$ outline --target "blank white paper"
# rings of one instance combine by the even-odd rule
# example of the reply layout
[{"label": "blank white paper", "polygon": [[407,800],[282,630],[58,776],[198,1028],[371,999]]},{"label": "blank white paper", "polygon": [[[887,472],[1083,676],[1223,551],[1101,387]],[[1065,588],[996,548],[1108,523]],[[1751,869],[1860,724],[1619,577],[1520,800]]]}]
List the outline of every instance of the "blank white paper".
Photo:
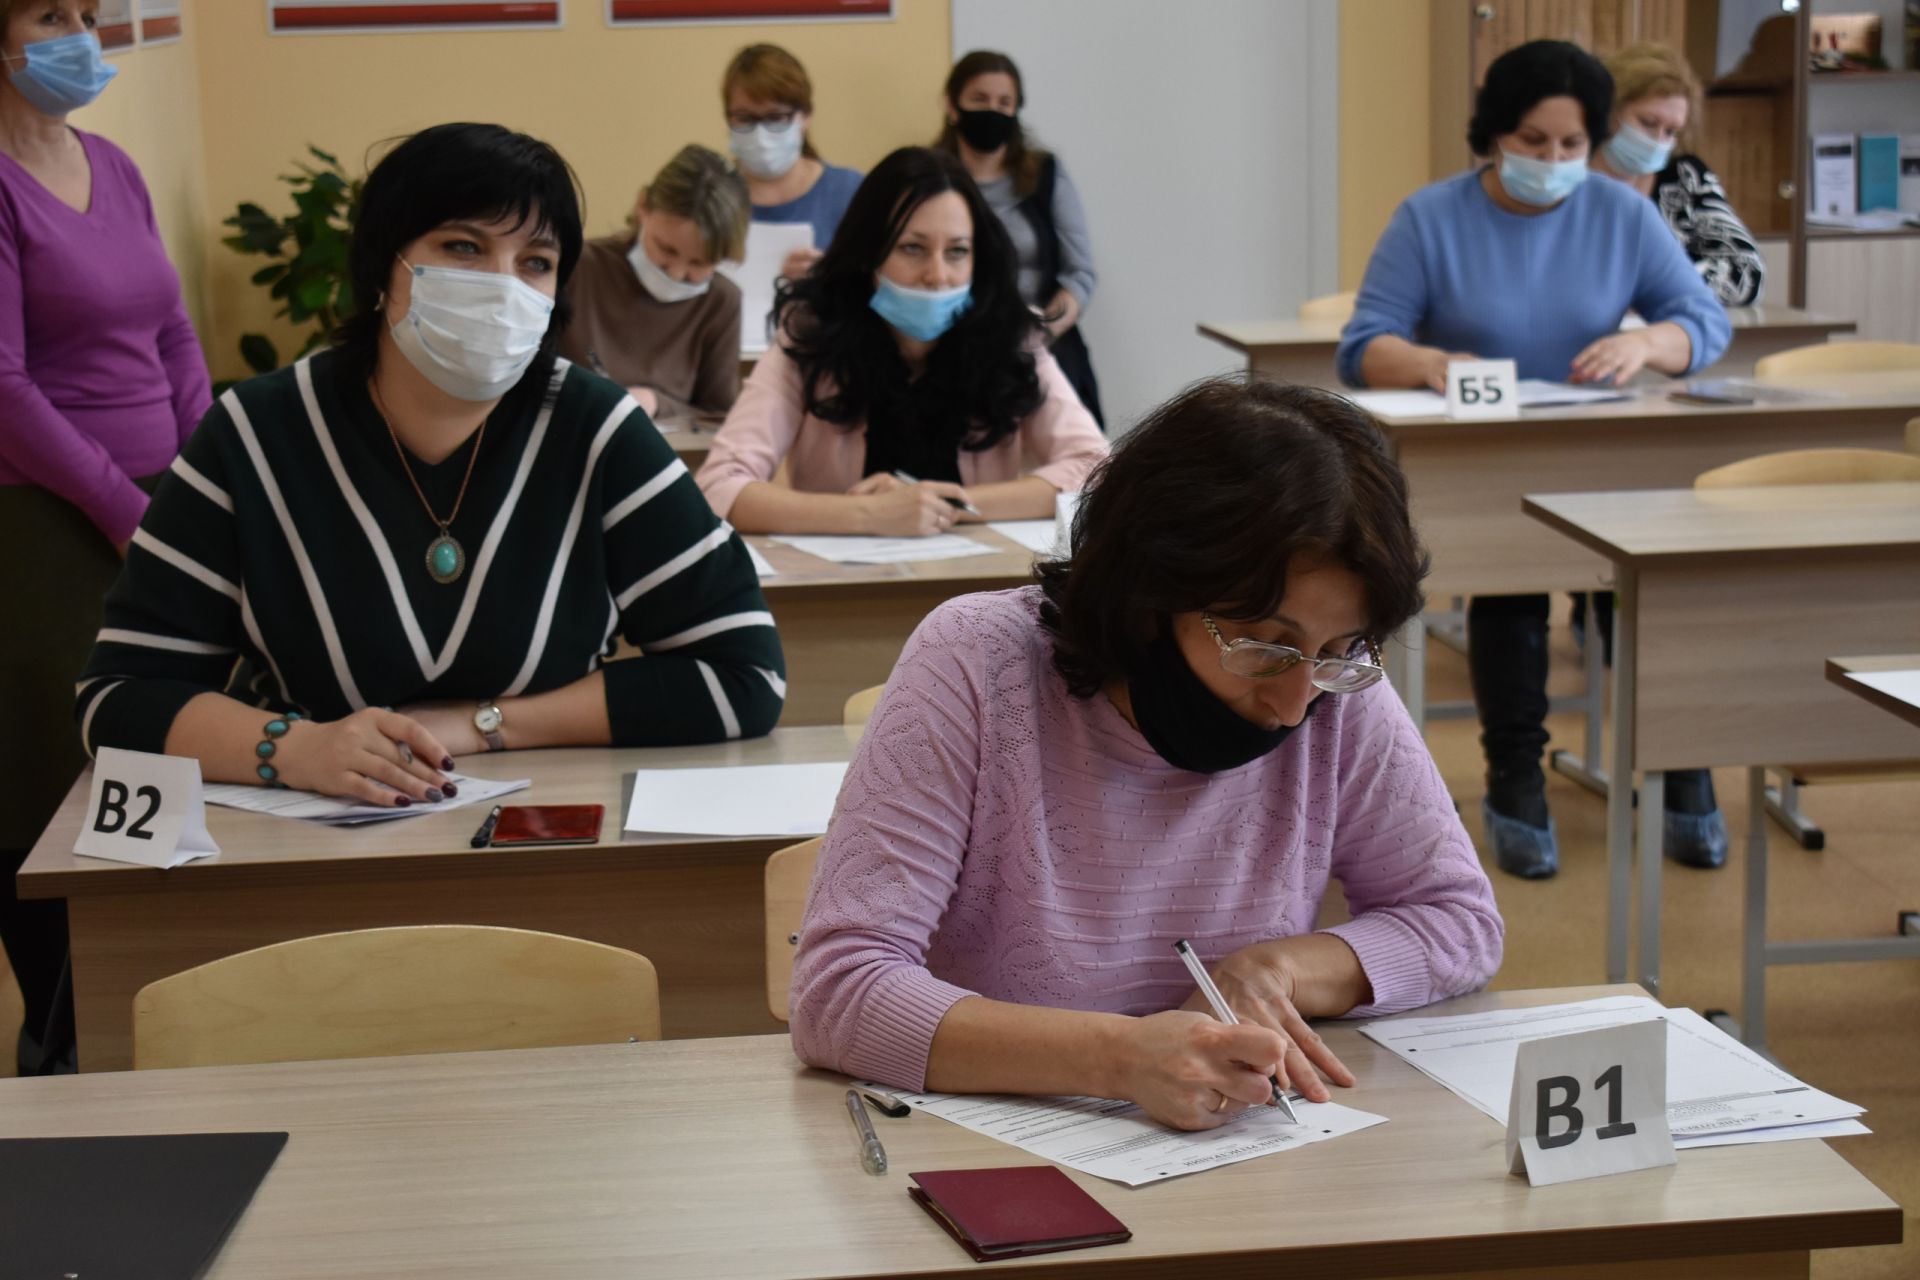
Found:
[{"label": "blank white paper", "polygon": [[636,771],[625,827],[626,831],[721,836],[781,835],[810,836],[824,833],[848,765],[844,762],[647,770]]},{"label": "blank white paper", "polygon": [[995,554],[994,548],[958,535],[947,534],[922,537],[878,537],[823,535],[777,535],[774,540],[834,563],[861,564],[879,564],[934,561]]}]

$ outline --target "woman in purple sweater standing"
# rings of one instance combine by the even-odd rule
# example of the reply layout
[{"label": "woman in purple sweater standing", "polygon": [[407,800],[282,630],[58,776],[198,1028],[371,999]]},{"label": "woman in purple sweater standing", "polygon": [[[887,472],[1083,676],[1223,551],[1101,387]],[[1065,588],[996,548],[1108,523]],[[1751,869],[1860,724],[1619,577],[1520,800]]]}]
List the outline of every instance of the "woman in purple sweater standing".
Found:
[{"label": "woman in purple sweater standing", "polygon": [[113,76],[93,32],[97,0],[2,0],[6,22],[0,33],[0,541],[0,592],[13,618],[0,643],[0,705],[6,706],[6,729],[0,733],[0,776],[8,780],[8,802],[0,813],[0,936],[26,1002],[17,1063],[22,1073],[59,1069],[71,1055],[71,1008],[55,998],[67,952],[64,902],[17,902],[13,875],[85,761],[72,722],[73,685],[100,625],[101,602],[156,483],[210,404],[209,377],[138,170],[112,143],[69,127],[64,117],[93,100]]},{"label": "woman in purple sweater standing", "polygon": [[[1424,744],[1379,668],[1378,645],[1420,609],[1425,559],[1411,528],[1404,482],[1372,420],[1344,399],[1309,388],[1221,380],[1197,385],[1147,418],[1104,463],[1075,519],[1072,560],[1044,564],[1037,587],[957,598],[933,611],[911,639],[876,709],[843,787],[810,892],[791,985],[794,1048],[805,1061],[913,1090],[1088,1095],[1130,1099],[1163,1124],[1206,1129],[1269,1097],[1269,1073],[1318,1102],[1353,1079],[1304,1019],[1401,1011],[1483,986],[1500,962],[1503,930],[1490,887]],[[1243,1023],[1231,1027],[1208,1016],[1172,944],[1188,937]],[[1353,918],[1323,931],[1313,927],[1331,879],[1340,881]]]}]

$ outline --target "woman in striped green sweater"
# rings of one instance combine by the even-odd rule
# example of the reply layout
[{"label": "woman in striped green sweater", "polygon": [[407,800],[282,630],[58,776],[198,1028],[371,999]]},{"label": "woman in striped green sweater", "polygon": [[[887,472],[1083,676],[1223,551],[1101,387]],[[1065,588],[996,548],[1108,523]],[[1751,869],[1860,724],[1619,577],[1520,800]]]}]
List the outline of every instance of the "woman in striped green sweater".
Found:
[{"label": "woman in striped green sweater", "polygon": [[[403,141],[368,176],[349,260],[355,296],[372,304],[346,322],[333,348],[230,390],[217,401],[156,492],[105,607],[105,622],[77,692],[82,743],[198,757],[209,780],[269,782],[396,806],[440,799],[453,756],[502,748],[683,743],[766,733],[785,696],[782,652],[748,555],[640,409],[619,387],[553,355],[565,319],[564,286],[581,253],[581,221],[572,173],[551,146],[496,126],[451,123]],[[618,636],[640,655],[611,661]]]}]

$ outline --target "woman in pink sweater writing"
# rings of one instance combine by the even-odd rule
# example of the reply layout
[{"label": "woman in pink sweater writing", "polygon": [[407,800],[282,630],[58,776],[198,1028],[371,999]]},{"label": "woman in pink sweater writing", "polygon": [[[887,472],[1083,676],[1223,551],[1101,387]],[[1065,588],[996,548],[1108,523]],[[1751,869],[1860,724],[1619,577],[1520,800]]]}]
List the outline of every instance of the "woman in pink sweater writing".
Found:
[{"label": "woman in pink sweater writing", "polygon": [[[1058,491],[1077,491],[1107,449],[1106,440],[1044,345],[1040,321],[1018,294],[1015,254],[1005,231],[957,159],[925,148],[903,148],[891,154],[861,183],[826,253],[807,275],[784,288],[776,304],[777,341],[757,366],[719,432],[697,480],[717,514],[744,532],[916,536],[943,532],[958,520],[1051,517]],[[790,484],[773,483],[785,462]]]},{"label": "woman in pink sweater writing", "polygon": [[[1484,986],[1501,960],[1503,929],[1490,888],[1427,749],[1380,670],[1378,646],[1419,610],[1426,560],[1411,528],[1404,481],[1372,420],[1346,400],[1314,389],[1223,380],[1199,384],[1148,417],[1098,472],[1074,522],[1072,559],[1042,565],[1039,586],[949,600],[919,626],[879,702],[842,789],[809,896],[792,983],[792,1041],[805,1061],[912,1090],[1087,1095],[1129,1099],[1167,1125],[1206,1129],[1270,1097],[1269,1075],[1318,1102],[1354,1080],[1306,1020],[1401,1011]],[[1173,947],[1189,938],[1243,1023],[1212,1019]],[[1340,881],[1352,919],[1314,929],[1330,880]]]}]

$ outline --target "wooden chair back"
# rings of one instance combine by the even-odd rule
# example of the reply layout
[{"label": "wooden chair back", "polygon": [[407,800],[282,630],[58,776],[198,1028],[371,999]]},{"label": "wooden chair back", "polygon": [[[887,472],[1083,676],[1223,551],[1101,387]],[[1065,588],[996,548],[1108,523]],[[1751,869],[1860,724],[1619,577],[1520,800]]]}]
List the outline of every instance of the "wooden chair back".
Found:
[{"label": "wooden chair back", "polygon": [[1797,485],[1920,481],[1920,453],[1850,448],[1827,448],[1784,451],[1752,457],[1714,468],[1695,477],[1695,489]]},{"label": "wooden chair back", "polygon": [[843,707],[843,726],[851,728],[861,728],[867,723],[885,686],[877,685],[859,691],[849,696]]},{"label": "wooden chair back", "polygon": [[1920,369],[1920,344],[1881,341],[1818,343],[1774,353],[1755,361],[1754,375],[1759,381],[1808,374],[1858,372],[1890,372]]},{"label": "wooden chair back", "polygon": [[765,871],[764,891],[765,913],[765,949],[768,1007],[771,1016],[784,1023],[789,1018],[789,990],[796,947],[808,889],[823,841],[817,837],[770,854]]},{"label": "wooden chair back", "polygon": [[1308,300],[1300,305],[1297,315],[1301,321],[1324,320],[1344,323],[1353,313],[1357,294],[1354,290],[1319,296]]},{"label": "wooden chair back", "polygon": [[659,989],[653,964],[631,951],[580,939],[521,929],[464,925],[428,925],[341,932],[286,941],[223,958],[148,984],[136,994],[132,1007],[135,1069],[383,1056],[660,1039]]}]

